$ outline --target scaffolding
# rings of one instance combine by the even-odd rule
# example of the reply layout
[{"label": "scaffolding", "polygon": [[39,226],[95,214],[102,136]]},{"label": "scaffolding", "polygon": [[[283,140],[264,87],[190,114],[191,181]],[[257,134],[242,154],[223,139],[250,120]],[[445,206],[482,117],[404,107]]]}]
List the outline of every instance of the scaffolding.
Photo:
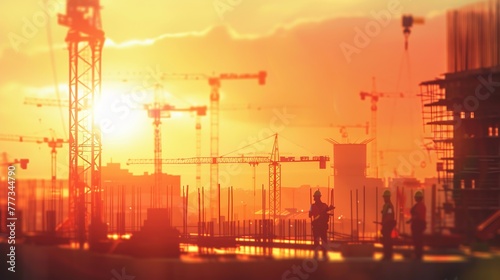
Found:
[{"label": "scaffolding", "polygon": [[[438,156],[436,169],[445,194],[445,201],[441,207],[444,212],[455,216],[453,230],[461,233],[472,234],[477,225],[486,219],[496,211],[500,209],[500,139],[498,131],[500,124],[500,87],[493,87],[500,82],[500,66],[454,73],[445,74],[445,78],[426,82],[420,84],[423,109],[423,122],[430,127],[435,150]],[[489,90],[484,81],[491,81]]]},{"label": "scaffolding", "polygon": [[438,158],[436,169],[445,194],[445,202],[438,208],[441,213],[454,215],[453,231],[472,237],[479,225],[500,209],[500,140],[498,132],[500,121],[500,0],[489,0],[447,12],[448,73],[442,78],[420,83],[423,122],[431,129],[431,135]]},{"label": "scaffolding", "polygon": [[436,163],[436,169],[438,176],[438,182],[441,186],[441,189],[444,193],[444,199],[443,204],[437,207],[437,210],[440,214],[440,223],[438,229],[432,229],[440,231],[452,227],[453,215],[453,199],[451,189],[453,182],[454,163],[453,160],[453,130],[455,122],[454,120],[453,111],[448,110],[445,91],[443,87],[444,82],[443,78],[438,80],[420,83],[422,110],[422,115],[425,129],[426,125],[430,127],[431,140],[435,144],[431,147],[436,153],[438,159]]}]

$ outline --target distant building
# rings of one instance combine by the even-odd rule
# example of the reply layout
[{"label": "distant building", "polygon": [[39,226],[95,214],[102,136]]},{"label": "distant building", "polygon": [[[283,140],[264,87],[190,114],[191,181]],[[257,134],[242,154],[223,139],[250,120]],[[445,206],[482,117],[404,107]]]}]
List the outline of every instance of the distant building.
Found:
[{"label": "distant building", "polygon": [[[122,168],[119,163],[110,163],[102,166],[103,210],[104,221],[108,224],[108,232],[139,230],[146,217],[147,208],[151,207],[151,194],[154,183],[154,174],[134,175],[126,169]],[[58,179],[53,193],[50,179],[25,179],[17,181],[18,211],[24,217],[23,229],[31,232],[47,230],[45,212],[52,209],[56,210],[56,224],[58,225],[64,222],[68,216],[68,179]],[[160,192],[160,207],[172,206],[172,220],[174,226],[182,226],[182,201],[180,191],[180,175],[162,174]],[[0,217],[5,217],[5,213],[0,210]],[[4,229],[5,224],[0,222],[0,226]],[[89,194],[86,201],[91,202]]]},{"label": "distant building", "polygon": [[[382,202],[381,196],[384,184],[382,180],[378,178],[370,178],[366,176],[367,163],[366,158],[367,153],[366,144],[333,144],[333,157],[334,199],[336,219],[351,219],[363,222],[364,220],[365,231],[375,232],[376,227],[373,222],[379,219]],[[344,226],[342,232],[350,234],[350,227]],[[377,201],[379,213],[377,212]],[[358,229],[354,227],[353,231]],[[376,193],[378,188],[378,194]]]},{"label": "distant building", "polygon": [[[119,163],[107,163],[107,165],[101,167],[102,171],[102,186],[104,190],[103,196],[104,204],[104,220],[108,222],[111,230],[120,228],[119,216],[123,214],[125,218],[125,229],[133,228],[137,229],[143,222],[146,217],[146,210],[152,206],[152,197],[153,187],[155,183],[155,175],[146,173],[142,175],[134,175],[126,169],[122,168]],[[174,226],[182,226],[182,202],[180,194],[180,181],[181,179],[179,175],[162,174],[161,179],[161,184],[159,191],[160,208],[172,207],[172,222]]]}]

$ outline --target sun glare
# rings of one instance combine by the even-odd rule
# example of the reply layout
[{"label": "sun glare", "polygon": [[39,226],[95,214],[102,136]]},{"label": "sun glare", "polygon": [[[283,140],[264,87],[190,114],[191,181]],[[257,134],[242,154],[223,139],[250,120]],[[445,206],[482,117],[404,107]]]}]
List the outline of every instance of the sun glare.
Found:
[{"label": "sun glare", "polygon": [[116,140],[131,137],[139,131],[148,123],[147,114],[144,109],[144,105],[147,101],[145,97],[139,98],[111,90],[106,90],[94,104],[94,119],[95,123],[100,129],[104,139]]}]

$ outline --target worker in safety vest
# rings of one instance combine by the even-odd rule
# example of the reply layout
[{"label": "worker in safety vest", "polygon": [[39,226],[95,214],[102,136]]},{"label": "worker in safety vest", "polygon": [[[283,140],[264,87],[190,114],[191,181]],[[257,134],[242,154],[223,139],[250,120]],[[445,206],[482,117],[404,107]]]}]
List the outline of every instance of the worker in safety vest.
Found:
[{"label": "worker in safety vest", "polygon": [[318,189],[313,195],[314,203],[310,205],[309,216],[311,219],[312,230],[314,239],[314,258],[317,259],[318,257],[318,251],[320,247],[319,241],[322,241],[321,247],[323,252],[323,257],[326,261],[328,259],[327,250],[327,244],[328,242],[327,237],[327,233],[329,216],[328,211],[334,209],[334,206],[329,206],[325,203],[321,201],[321,193]]},{"label": "worker in safety vest", "polygon": [[411,223],[411,230],[413,239],[415,256],[415,260],[421,260],[423,256],[423,234],[426,228],[426,207],[423,201],[423,192],[419,190],[414,194],[414,198],[416,202],[414,206],[410,209],[411,219],[406,223]]},{"label": "worker in safety vest", "polygon": [[390,190],[385,190],[383,193],[384,204],[381,212],[382,214],[382,221],[381,223],[382,227],[381,231],[382,235],[383,255],[383,260],[392,260],[393,256],[393,242],[391,234],[396,225],[395,214],[394,207],[391,201],[391,194]]}]

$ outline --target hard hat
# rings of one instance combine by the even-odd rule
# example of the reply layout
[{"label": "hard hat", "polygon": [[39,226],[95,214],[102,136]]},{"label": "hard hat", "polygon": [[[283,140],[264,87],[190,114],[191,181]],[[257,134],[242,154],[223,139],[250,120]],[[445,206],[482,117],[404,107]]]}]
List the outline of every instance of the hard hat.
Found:
[{"label": "hard hat", "polygon": [[313,195],[314,197],[319,196],[321,196],[321,192],[318,190],[316,190]]},{"label": "hard hat", "polygon": [[414,194],[415,199],[416,198],[422,198],[423,196],[423,192],[419,190]]},{"label": "hard hat", "polygon": [[383,197],[390,197],[391,195],[391,194],[390,190],[385,190],[383,193]]}]

